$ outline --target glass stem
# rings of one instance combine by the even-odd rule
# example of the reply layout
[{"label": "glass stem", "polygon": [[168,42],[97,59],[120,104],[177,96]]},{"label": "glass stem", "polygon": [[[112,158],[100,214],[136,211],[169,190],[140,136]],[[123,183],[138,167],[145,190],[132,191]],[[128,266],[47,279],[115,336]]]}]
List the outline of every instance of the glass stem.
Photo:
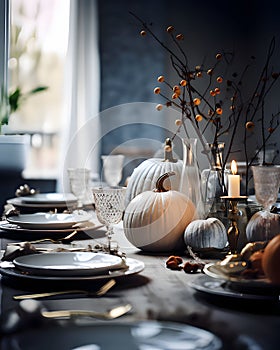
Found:
[{"label": "glass stem", "polygon": [[107,232],[108,246],[108,250],[110,254],[111,251],[111,243],[113,230],[112,226],[107,226]]}]

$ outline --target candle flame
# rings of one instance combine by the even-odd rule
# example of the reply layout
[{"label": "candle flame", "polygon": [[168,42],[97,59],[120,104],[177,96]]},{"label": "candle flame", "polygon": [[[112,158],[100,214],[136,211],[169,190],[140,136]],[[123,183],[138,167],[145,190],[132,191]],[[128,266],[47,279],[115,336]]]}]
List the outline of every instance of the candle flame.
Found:
[{"label": "candle flame", "polygon": [[231,165],[231,171],[233,175],[236,175],[237,173],[237,164],[235,160],[232,160]]}]

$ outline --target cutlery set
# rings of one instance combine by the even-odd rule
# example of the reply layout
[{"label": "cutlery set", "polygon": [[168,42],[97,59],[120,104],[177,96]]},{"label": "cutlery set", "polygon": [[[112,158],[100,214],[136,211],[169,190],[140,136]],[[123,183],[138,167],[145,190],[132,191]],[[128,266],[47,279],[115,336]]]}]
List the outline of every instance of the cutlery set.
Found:
[{"label": "cutlery set", "polygon": [[65,319],[85,317],[94,318],[102,320],[112,320],[120,317],[128,313],[132,309],[132,305],[127,303],[128,304],[119,305],[104,311],[84,310],[75,309],[71,310],[46,310],[44,306],[38,301],[34,299],[38,298],[42,298],[61,295],[79,293],[87,294],[88,296],[99,297],[103,296],[117,283],[113,278],[107,282],[96,292],[91,292],[84,290],[70,290],[53,292],[19,295],[14,296],[14,300],[21,300],[16,308],[9,311],[4,315],[1,316],[0,321],[0,334],[11,334],[26,328],[30,324],[41,323],[45,320],[56,319]]},{"label": "cutlery set", "polygon": [[16,309],[13,309],[1,317],[0,322],[0,335],[12,334],[25,329],[31,326],[42,324],[46,321],[52,319],[67,319],[75,317],[88,317],[103,320],[112,320],[120,317],[129,312],[133,307],[129,304],[119,305],[103,312],[87,310],[54,310],[50,311],[46,310],[40,302],[33,299],[22,300]]}]

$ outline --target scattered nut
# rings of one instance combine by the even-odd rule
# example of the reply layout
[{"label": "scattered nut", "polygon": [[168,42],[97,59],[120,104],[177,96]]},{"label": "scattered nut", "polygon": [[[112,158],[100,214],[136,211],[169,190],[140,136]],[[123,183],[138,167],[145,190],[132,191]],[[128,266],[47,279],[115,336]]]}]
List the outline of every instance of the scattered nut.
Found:
[{"label": "scattered nut", "polygon": [[166,267],[172,270],[181,270],[182,267],[178,265],[178,263],[174,260],[172,260],[166,263]]}]

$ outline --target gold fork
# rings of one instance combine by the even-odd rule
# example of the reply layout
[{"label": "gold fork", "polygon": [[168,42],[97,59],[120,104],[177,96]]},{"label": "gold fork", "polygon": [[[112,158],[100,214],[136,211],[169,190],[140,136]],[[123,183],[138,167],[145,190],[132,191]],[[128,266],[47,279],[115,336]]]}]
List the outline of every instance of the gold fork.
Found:
[{"label": "gold fork", "polygon": [[116,283],[115,279],[110,279],[109,281],[102,286],[99,290],[95,292],[91,292],[84,290],[69,290],[52,292],[38,293],[31,294],[17,295],[13,296],[13,299],[16,300],[35,299],[47,297],[56,296],[67,294],[86,294],[89,296],[97,296],[99,297],[105,295]]}]

